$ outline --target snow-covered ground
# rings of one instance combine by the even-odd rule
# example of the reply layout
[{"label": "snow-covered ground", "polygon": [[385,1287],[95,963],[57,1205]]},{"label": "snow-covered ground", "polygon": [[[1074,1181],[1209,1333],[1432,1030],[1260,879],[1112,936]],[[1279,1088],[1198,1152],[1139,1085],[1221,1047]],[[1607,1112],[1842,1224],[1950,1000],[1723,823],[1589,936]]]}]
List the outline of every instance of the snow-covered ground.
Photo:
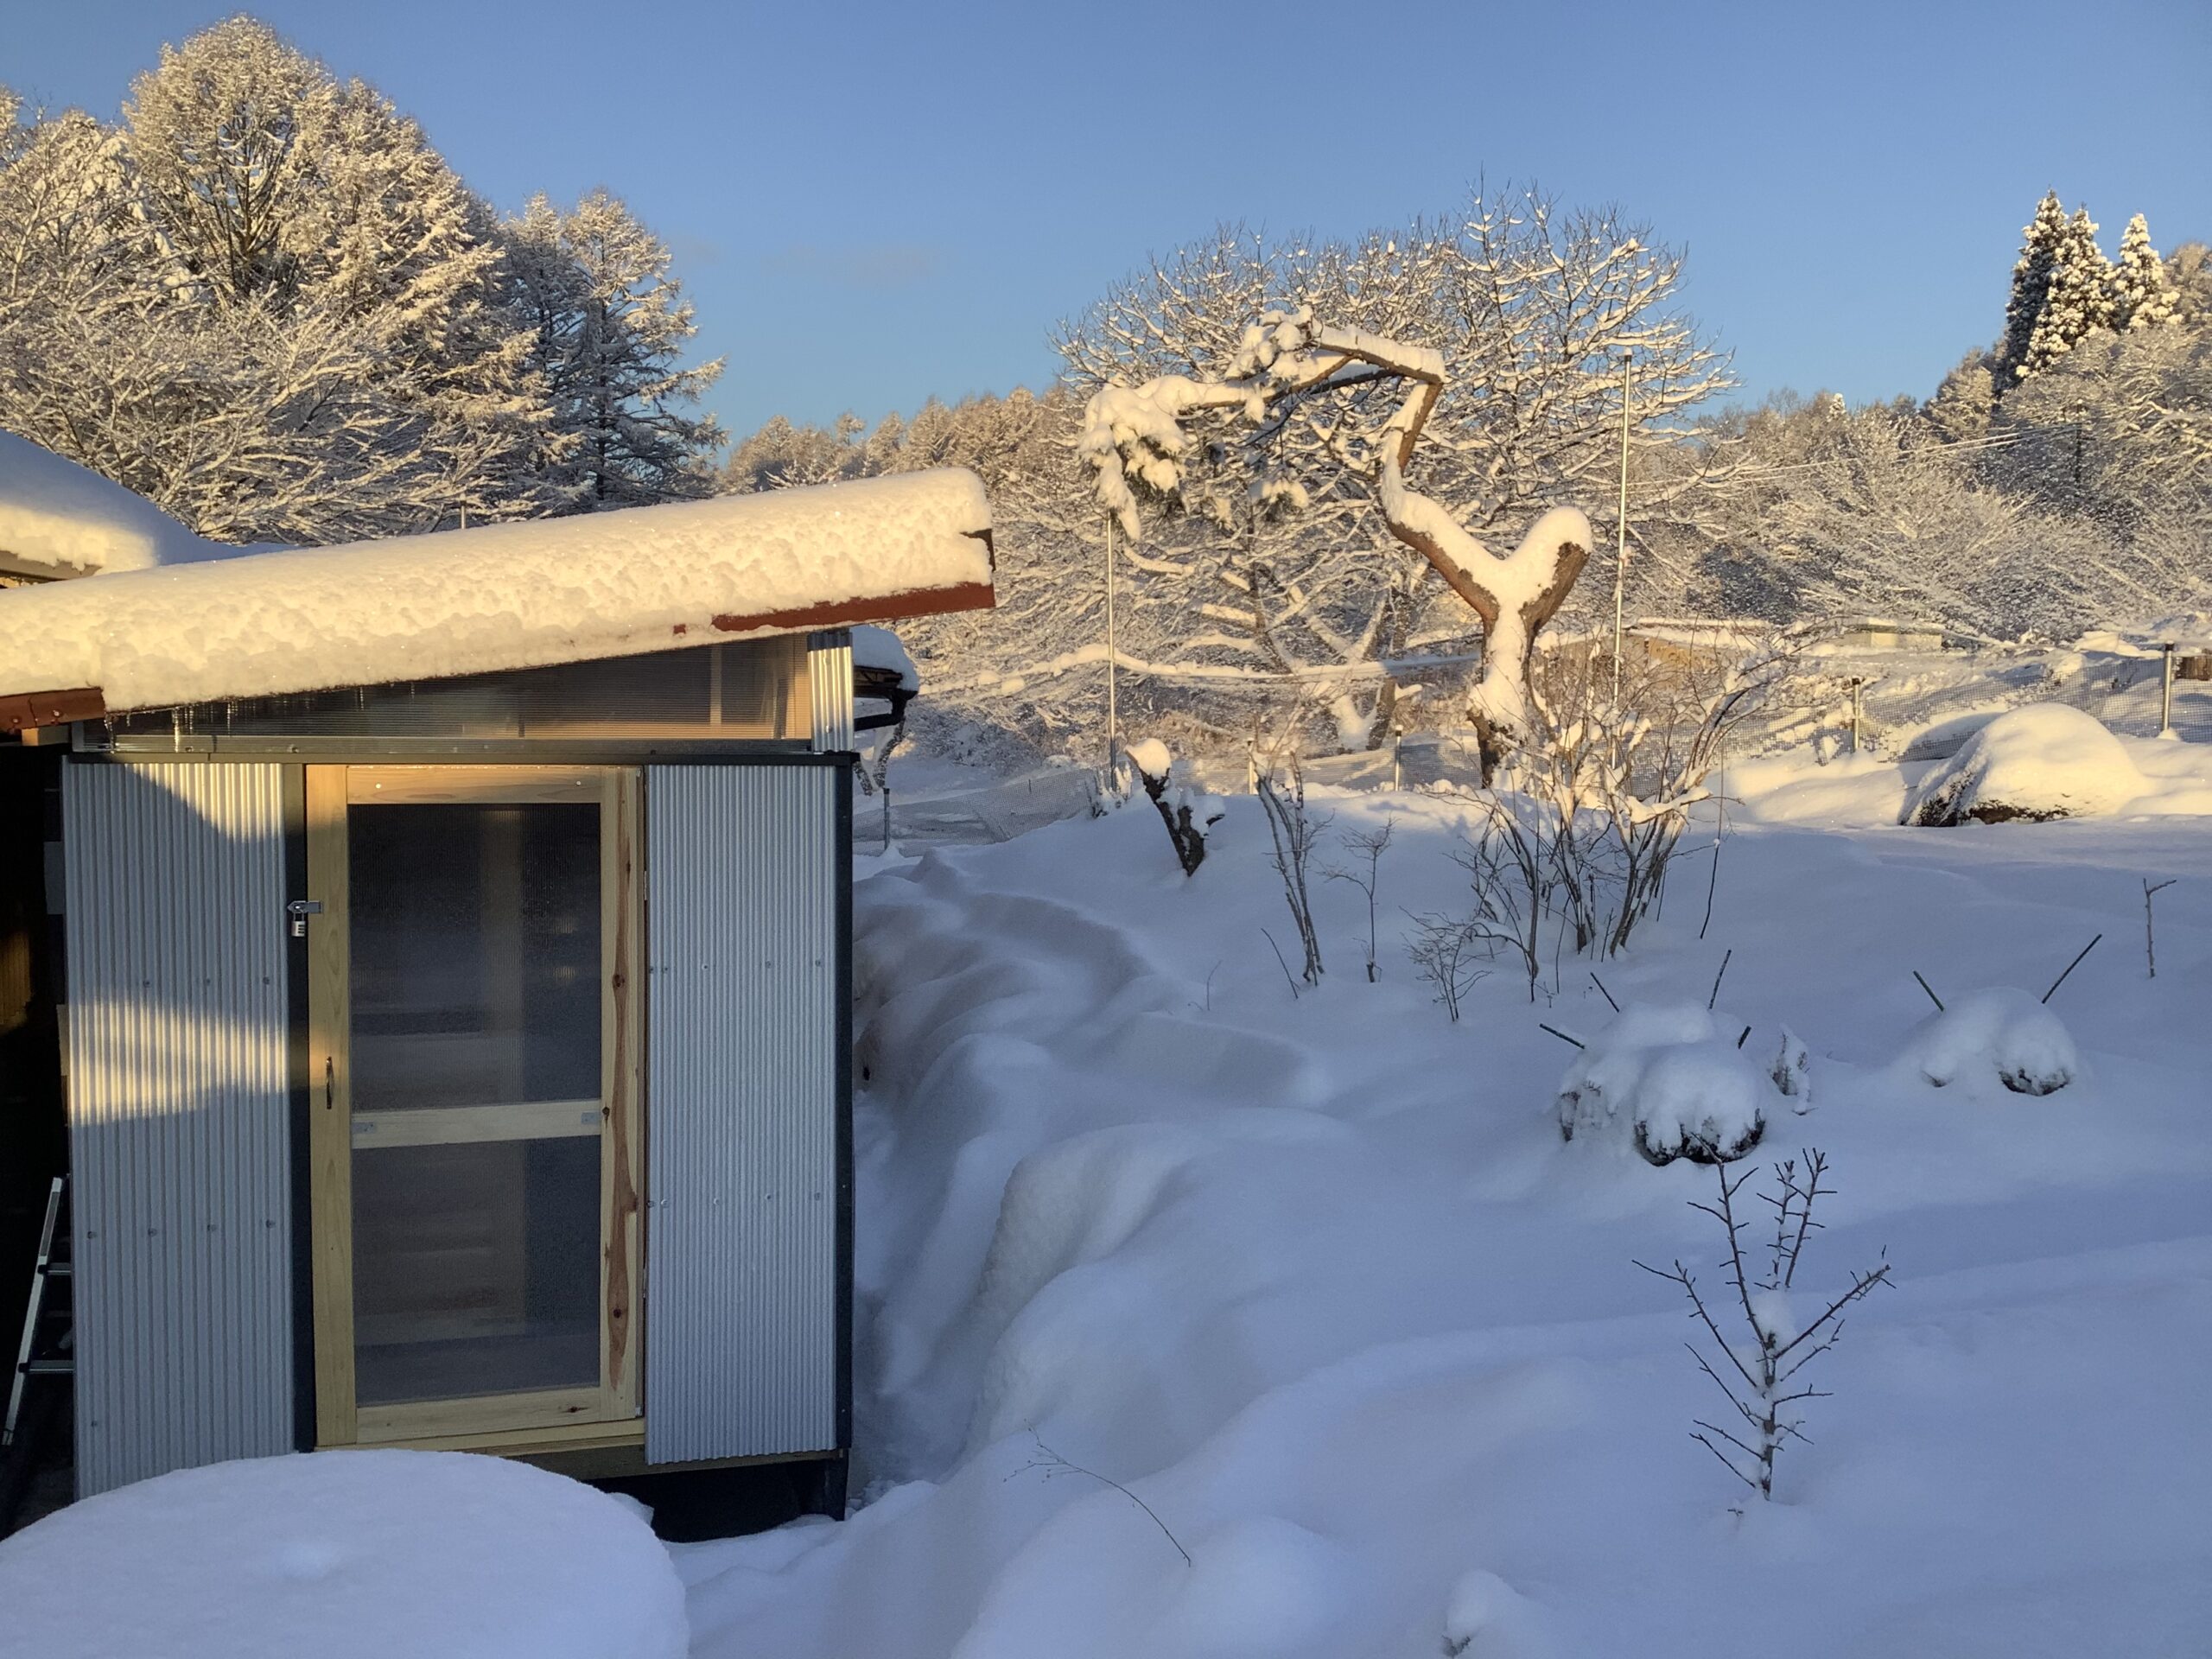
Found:
[{"label": "snow-covered ground", "polygon": [[[1503,962],[1453,1026],[1406,962],[1407,912],[1465,908],[1465,875],[1446,855],[1471,803],[1440,792],[1320,795],[1338,830],[1395,825],[1381,870],[1377,983],[1365,979],[1366,900],[1344,881],[1315,888],[1328,978],[1294,1000],[1262,929],[1297,953],[1255,803],[1232,799],[1204,868],[1185,881],[1147,804],[874,868],[860,887],[860,1508],[850,1519],[680,1551],[697,1652],[711,1656],[1521,1656],[2202,1654],[2212,1638],[2212,1429],[2202,1406],[2212,1332],[2212,749],[2145,738],[2128,751],[2171,774],[2159,817],[1942,830],[1894,827],[1916,761],[1769,762],[1738,769],[1709,925],[1700,939],[1711,853],[1686,852],[1661,920],[1600,975],[1623,1003],[1705,1002],[1726,951],[1722,1024],[1796,1032],[1811,1051],[1811,1112],[1775,1100],[1760,1161],[1820,1147],[1835,1185],[1798,1284],[1801,1319],[1887,1250],[1896,1282],[1855,1307],[1768,1505],[1747,1494],[1688,1433],[1722,1403],[1681,1345],[1694,1332],[1678,1291],[1631,1265],[1716,1258],[1710,1168],[1646,1164],[1622,1141],[1561,1140],[1553,1102],[1575,1053],[1538,1023],[1591,1038],[1613,1016],[1571,956],[1535,1003]],[[2085,943],[2105,937],[2050,1001],[2079,1075],[2040,1097],[2005,1089],[1958,1022],[1939,1030],[1913,969],[1974,1024],[2020,1017]],[[2142,880],[2179,879],[2158,896],[2158,977],[2146,977]]]}]

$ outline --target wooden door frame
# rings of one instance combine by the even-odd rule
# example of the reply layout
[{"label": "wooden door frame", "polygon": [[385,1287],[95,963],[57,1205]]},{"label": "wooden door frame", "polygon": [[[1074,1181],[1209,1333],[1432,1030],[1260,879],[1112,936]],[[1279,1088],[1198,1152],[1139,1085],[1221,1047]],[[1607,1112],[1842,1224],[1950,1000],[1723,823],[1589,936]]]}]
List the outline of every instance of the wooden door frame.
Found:
[{"label": "wooden door frame", "polygon": [[[306,766],[307,896],[322,908],[309,918],[308,954],[309,1069],[309,1244],[313,1320],[316,1446],[499,1441],[520,1430],[634,1431],[639,1416],[643,1161],[641,774],[636,767],[371,764]],[[601,1138],[600,1357],[599,1385],[365,1408],[357,1404],[353,1332],[352,1195],[353,1132],[348,1056],[350,1017],[348,809],[378,802],[585,802],[601,805],[601,1096],[607,1121]]]}]

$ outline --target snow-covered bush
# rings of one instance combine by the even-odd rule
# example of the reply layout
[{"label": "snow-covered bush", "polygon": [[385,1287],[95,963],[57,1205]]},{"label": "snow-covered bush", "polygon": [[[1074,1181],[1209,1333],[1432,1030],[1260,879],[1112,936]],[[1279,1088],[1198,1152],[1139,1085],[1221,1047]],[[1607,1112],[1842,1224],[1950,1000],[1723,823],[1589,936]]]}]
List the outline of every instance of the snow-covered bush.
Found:
[{"label": "snow-covered bush", "polygon": [[2012,1093],[2042,1096],[2061,1089],[2081,1073],[2081,1059],[2069,1032],[2055,1014],[2028,992],[2012,987],[1993,987],[1961,996],[1917,1027],[1904,1045],[1897,1065],[1938,1088],[1994,1079]]},{"label": "snow-covered bush", "polygon": [[1584,1046],[1561,1080],[1553,1109],[1563,1139],[1631,1146],[1649,1163],[1662,1166],[1683,1158],[1706,1165],[1734,1161],[1760,1144],[1770,1120],[1810,1109],[1809,1052],[1785,1027],[1777,1046],[1750,1049],[1751,1028],[1726,1022],[1697,1004],[1630,1004]]},{"label": "snow-covered bush", "polygon": [[1951,826],[1971,820],[1985,823],[2105,816],[2117,811],[2150,788],[2120,742],[2094,717],[2066,704],[2037,703],[2005,712],[1972,734],[1949,760],[1921,780],[1909,799],[1900,821],[1909,825]]}]

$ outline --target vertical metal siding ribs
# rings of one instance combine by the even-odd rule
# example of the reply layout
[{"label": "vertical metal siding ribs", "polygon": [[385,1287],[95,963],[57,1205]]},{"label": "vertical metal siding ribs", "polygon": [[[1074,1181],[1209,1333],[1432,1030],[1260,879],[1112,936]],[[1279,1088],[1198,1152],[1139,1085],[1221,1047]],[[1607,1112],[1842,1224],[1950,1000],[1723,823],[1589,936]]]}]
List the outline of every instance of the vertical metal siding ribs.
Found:
[{"label": "vertical metal siding ribs", "polygon": [[825,1450],[837,1446],[836,774],[827,766],[697,766],[647,768],[649,1176],[645,1390],[648,1463]]},{"label": "vertical metal siding ribs", "polygon": [[817,632],[808,636],[808,660],[812,721],[812,747],[817,752],[833,753],[851,750],[854,746],[854,662],[850,630],[840,629]]},{"label": "vertical metal siding ribs", "polygon": [[290,1450],[293,1442],[289,1118],[282,766],[276,765],[123,766],[73,762],[64,769],[70,1124],[77,1307],[76,1443],[79,1493],[88,1495],[180,1467]]}]

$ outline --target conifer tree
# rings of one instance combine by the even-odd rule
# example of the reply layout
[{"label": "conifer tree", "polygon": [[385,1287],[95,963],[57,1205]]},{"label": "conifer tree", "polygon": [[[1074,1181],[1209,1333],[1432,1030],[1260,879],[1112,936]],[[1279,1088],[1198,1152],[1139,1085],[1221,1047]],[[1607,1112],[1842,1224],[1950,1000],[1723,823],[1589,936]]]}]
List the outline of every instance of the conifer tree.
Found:
[{"label": "conifer tree", "polygon": [[548,388],[563,452],[550,471],[556,511],[598,511],[700,496],[712,492],[705,460],[722,445],[724,434],[712,416],[686,412],[722,371],[720,360],[686,369],[678,363],[683,346],[696,333],[692,309],[670,271],[671,251],[613,194],[596,189],[564,213],[540,195],[505,226],[513,290],[531,332],[530,361]]},{"label": "conifer tree", "polygon": [[2144,329],[2171,322],[2176,319],[2178,296],[2163,259],[2150,242],[2144,214],[2133,215],[2125,229],[2110,287],[2111,327],[2117,332]]},{"label": "conifer tree", "polygon": [[2030,224],[2024,227],[2023,249],[2015,265],[2006,310],[2005,329],[1999,353],[1999,383],[2004,385],[2025,376],[2035,333],[2046,304],[2067,231],[2066,215],[2056,191],[2050,191],[2042,199]]},{"label": "conifer tree", "polygon": [[2111,325],[2113,270],[2095,242],[2096,226],[2082,207],[2066,224],[2056,248],[2044,304],[2037,315],[2016,376],[2023,380],[2050,369],[2094,331]]}]

